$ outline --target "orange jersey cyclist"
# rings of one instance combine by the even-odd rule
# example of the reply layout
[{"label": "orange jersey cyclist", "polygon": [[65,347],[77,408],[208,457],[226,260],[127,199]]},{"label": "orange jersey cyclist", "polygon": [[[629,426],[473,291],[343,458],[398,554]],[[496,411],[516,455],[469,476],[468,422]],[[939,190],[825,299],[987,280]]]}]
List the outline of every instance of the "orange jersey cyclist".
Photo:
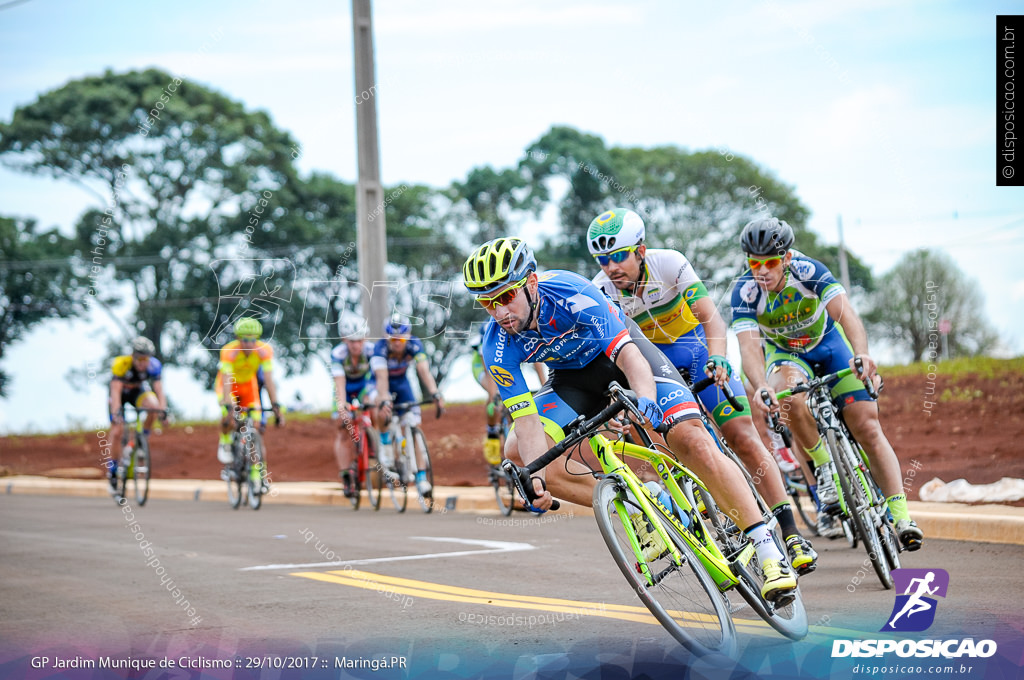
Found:
[{"label": "orange jersey cyclist", "polygon": [[[638,406],[654,427],[663,429],[668,447],[704,480],[719,501],[752,540],[766,572],[763,594],[767,599],[785,598],[796,586],[796,577],[774,542],[738,467],[720,452],[703,427],[696,402],[675,368],[628,317],[588,280],[570,271],[552,270],[538,276],[536,259],[523,240],[499,237],[478,247],[463,266],[464,283],[497,323],[489,324],[482,347],[483,361],[515,423],[506,443],[506,456],[529,464],[565,436],[563,428],[580,414],[591,417],[608,403],[604,392],[613,380],[627,386],[639,396]],[[535,506],[543,511],[551,507],[552,494],[581,505],[590,505],[595,479],[581,463],[568,459],[565,466],[551,465],[534,476]],[[549,368],[549,379],[536,396],[530,394],[520,366],[522,362],[545,362]],[[637,527],[645,552],[660,553],[664,548],[658,535],[645,531],[640,521]]]},{"label": "orange jersey cyclist", "polygon": [[[645,224],[639,214],[626,208],[616,207],[597,216],[590,224],[587,236],[588,248],[602,270],[592,280],[635,321],[645,336],[667,356],[675,368],[695,382],[702,378],[709,360],[715,364],[715,383],[696,394],[732,449],[740,456],[778,520],[792,565],[801,576],[815,570],[817,556],[810,544],[800,535],[786,491],[774,460],[755,430],[743,386],[726,359],[726,325],[704,285],[685,256],[674,250],[647,248]],[[722,388],[727,383],[744,411],[736,411],[728,402]]]},{"label": "orange jersey cyclist", "polygon": [[[909,515],[897,457],[881,428],[876,401],[870,398],[856,375],[855,356],[862,360],[865,380],[876,379],[876,364],[869,354],[866,332],[844,289],[821,262],[793,253],[794,232],[786,222],[773,218],[752,220],[741,233],[741,246],[747,255],[749,268],[736,282],[732,298],[732,324],[740,344],[743,369],[755,392],[766,391],[776,409],[775,392],[813,375],[824,375],[850,367],[855,373],[832,385],[832,395],[847,425],[869,458],[871,468],[885,496],[900,539],[907,550],[918,550],[924,535]],[[788,411],[793,436],[816,466],[819,499],[825,507],[837,503],[833,467],[806,402],[805,393],[788,398],[799,406]],[[763,416],[768,410],[761,399],[755,399],[753,405]],[[762,356],[762,335],[767,342]]]},{"label": "orange jersey cyclist", "polygon": [[[215,380],[215,391],[222,408],[221,432],[217,455],[218,461],[225,465],[224,475],[230,475],[233,458],[231,447],[231,434],[234,424],[233,409],[261,408],[259,383],[256,374],[262,370],[264,382],[270,397],[275,418],[280,425],[283,420],[277,398],[276,387],[273,376],[273,349],[269,344],[261,340],[262,326],[256,318],[244,317],[236,322],[234,328],[236,339],[223,346],[220,351],[219,370]],[[265,470],[257,470],[267,487],[267,475]],[[256,465],[266,465],[265,461]]]},{"label": "orange jersey cyclist", "polygon": [[112,487],[117,484],[116,472],[117,462],[122,458],[123,410],[124,405],[153,410],[147,412],[144,424],[144,431],[148,435],[158,415],[157,410],[164,410],[162,417],[166,418],[167,403],[161,380],[162,364],[155,356],[155,347],[152,341],[140,335],[131,342],[132,354],[115,357],[112,362],[108,404],[111,425],[110,436],[118,448],[116,457],[108,463],[108,478]]}]

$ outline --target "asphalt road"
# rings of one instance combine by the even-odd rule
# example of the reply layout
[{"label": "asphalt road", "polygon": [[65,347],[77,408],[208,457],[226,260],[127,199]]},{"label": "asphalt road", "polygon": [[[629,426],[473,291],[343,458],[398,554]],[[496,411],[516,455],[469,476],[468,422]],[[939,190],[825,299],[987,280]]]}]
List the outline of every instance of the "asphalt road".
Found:
[{"label": "asphalt road", "polygon": [[[630,677],[688,666],[692,677],[720,677],[689,656],[644,610],[616,569],[590,516],[547,515],[540,518],[441,512],[426,516],[413,505],[403,516],[386,507],[379,512],[333,507],[277,505],[233,511],[224,503],[153,500],[144,508],[116,506],[112,500],[6,495],[0,501],[0,676],[24,675],[33,657],[46,656],[45,668],[53,669],[58,660],[135,659],[179,665],[218,677]],[[813,677],[829,668],[831,638],[875,637],[893,608],[894,592],[881,589],[861,550],[839,542],[818,541],[820,568],[800,582],[813,633],[806,642],[790,643],[760,623],[746,607],[734,614],[741,634],[741,666],[766,675]],[[950,590],[927,637],[951,637],[1024,628],[1019,596],[1024,589],[1024,546],[930,541],[921,552],[904,556],[904,567],[944,568],[950,573]],[[395,657],[395,667],[369,668],[371,657]],[[144,677],[179,677],[181,669],[166,669]],[[213,663],[230,663],[231,670],[210,670]],[[586,672],[603,664],[601,676]]]}]

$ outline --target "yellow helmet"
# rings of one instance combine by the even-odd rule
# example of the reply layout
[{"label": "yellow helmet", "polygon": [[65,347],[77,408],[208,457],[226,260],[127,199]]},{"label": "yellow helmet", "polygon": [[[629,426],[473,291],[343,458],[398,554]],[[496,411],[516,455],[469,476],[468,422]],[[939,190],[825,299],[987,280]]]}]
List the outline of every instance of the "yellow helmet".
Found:
[{"label": "yellow helmet", "polygon": [[481,245],[469,256],[463,267],[464,285],[475,295],[487,295],[510,283],[521,281],[537,268],[537,261],[531,250],[524,241],[514,238],[498,238]]}]

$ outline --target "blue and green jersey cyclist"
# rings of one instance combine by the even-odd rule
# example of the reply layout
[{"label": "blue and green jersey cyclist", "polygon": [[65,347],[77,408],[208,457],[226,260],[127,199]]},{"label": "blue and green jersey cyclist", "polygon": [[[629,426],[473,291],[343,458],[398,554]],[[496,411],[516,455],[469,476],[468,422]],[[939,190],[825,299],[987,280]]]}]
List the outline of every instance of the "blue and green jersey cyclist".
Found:
[{"label": "blue and green jersey cyclist", "polygon": [[[896,453],[882,431],[876,402],[868,396],[862,381],[877,380],[875,362],[870,355],[864,325],[852,306],[844,288],[821,262],[793,253],[794,233],[789,224],[774,217],[748,222],[741,235],[741,245],[747,256],[748,270],[736,281],[732,295],[732,327],[738,338],[744,371],[755,393],[766,393],[774,410],[780,408],[774,394],[800,381],[850,367],[855,373],[832,385],[832,396],[850,430],[867,455],[873,475],[883,491],[898,534],[905,550],[918,550],[924,535],[909,515]],[[827,515],[838,500],[833,467],[806,402],[805,393],[789,397],[798,407],[785,410],[795,440],[816,466],[817,493]],[[763,416],[770,408],[757,398],[752,406]],[[854,358],[859,358],[864,370],[858,375]],[[762,337],[766,346],[762,355]]]}]

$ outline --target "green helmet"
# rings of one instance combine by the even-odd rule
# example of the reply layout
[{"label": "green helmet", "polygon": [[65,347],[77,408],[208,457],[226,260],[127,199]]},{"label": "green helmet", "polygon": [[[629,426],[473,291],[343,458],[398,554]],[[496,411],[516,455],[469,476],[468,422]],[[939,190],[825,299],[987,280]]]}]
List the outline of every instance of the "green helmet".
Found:
[{"label": "green helmet", "polygon": [[234,332],[237,337],[252,337],[259,338],[262,334],[262,325],[257,319],[250,317],[243,317],[236,322],[234,326]]},{"label": "green helmet", "polygon": [[626,208],[617,207],[606,211],[597,217],[590,223],[587,234],[588,247],[591,255],[604,254],[630,246],[640,245],[645,240],[645,226],[641,217],[635,212]]}]

